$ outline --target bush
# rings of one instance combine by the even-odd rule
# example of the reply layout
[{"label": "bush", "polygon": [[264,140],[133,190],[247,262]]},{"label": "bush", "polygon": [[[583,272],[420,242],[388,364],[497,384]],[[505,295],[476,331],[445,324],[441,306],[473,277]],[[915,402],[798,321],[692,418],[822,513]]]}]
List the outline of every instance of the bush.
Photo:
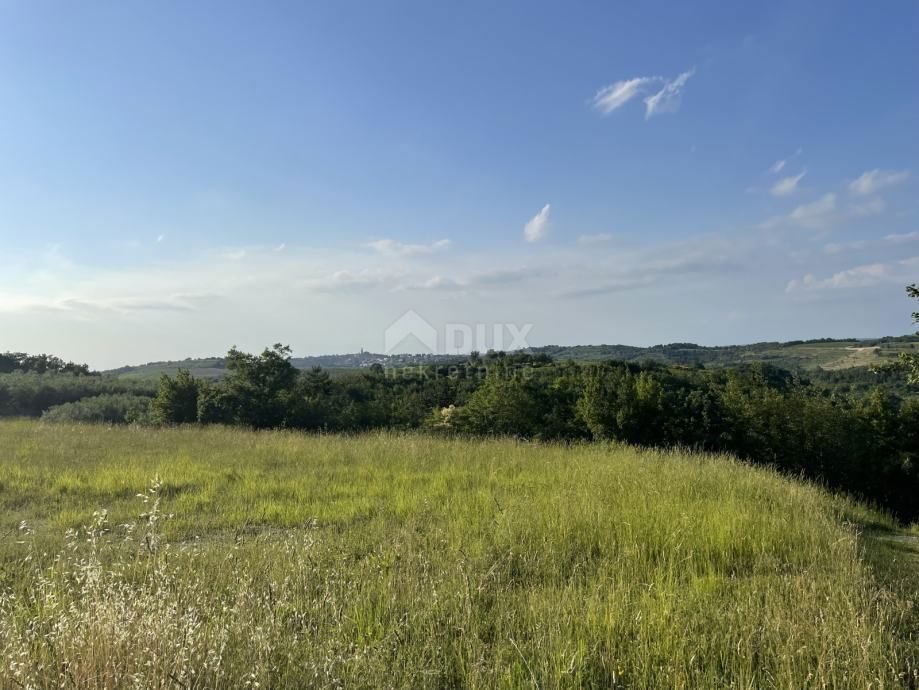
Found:
[{"label": "bush", "polygon": [[39,417],[45,411],[52,407],[104,394],[110,395],[127,394],[134,396],[152,396],[154,392],[149,382],[128,381],[106,376],[77,376],[55,372],[41,373],[29,373],[15,372],[6,374],[0,373],[0,416],[16,416]]},{"label": "bush", "polygon": [[43,420],[54,422],[102,423],[150,423],[150,398],[128,394],[104,394],[52,407],[41,416]]}]

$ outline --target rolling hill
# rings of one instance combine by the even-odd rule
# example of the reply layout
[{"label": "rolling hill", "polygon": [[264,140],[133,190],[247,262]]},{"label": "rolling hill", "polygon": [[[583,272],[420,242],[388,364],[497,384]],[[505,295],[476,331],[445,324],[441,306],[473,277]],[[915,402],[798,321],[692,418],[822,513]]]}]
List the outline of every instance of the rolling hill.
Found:
[{"label": "rolling hill", "polygon": [[[764,362],[791,370],[813,371],[820,370],[830,371],[881,364],[893,360],[901,352],[919,349],[919,337],[913,335],[870,339],[825,339],[802,341],[756,343],[747,345],[703,346],[690,343],[676,343],[646,347],[619,345],[546,346],[529,349],[533,354],[546,354],[557,360],[596,361],[612,359],[637,362],[651,360],[665,364],[700,365],[712,367],[722,367],[754,362]],[[396,367],[404,365],[455,362],[458,357],[445,355],[387,355],[365,352],[347,354],[314,356],[294,358],[294,365],[302,369],[320,366],[330,371],[366,368],[377,363],[385,367]],[[225,370],[225,360],[219,357],[176,361],[153,362],[141,365],[120,367],[103,373],[131,379],[155,379],[164,373],[173,375],[181,368],[188,369],[198,378],[220,378]]]}]

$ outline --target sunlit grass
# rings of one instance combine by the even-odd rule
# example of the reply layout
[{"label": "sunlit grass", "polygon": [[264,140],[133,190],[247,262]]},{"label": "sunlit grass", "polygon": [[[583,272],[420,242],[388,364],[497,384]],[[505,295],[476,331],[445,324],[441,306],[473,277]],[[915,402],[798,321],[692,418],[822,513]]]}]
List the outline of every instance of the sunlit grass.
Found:
[{"label": "sunlit grass", "polygon": [[[890,570],[880,577],[881,556],[858,532],[860,524],[892,528],[890,519],[815,488],[725,458],[594,445],[571,447],[492,441],[443,440],[417,435],[310,436],[214,428],[161,430],[5,422],[0,425],[0,583],[5,593],[0,611],[0,687],[149,687],[400,687],[910,687],[918,682],[914,606]],[[155,495],[139,498],[155,476],[161,481]],[[94,510],[109,510],[92,528]]]}]

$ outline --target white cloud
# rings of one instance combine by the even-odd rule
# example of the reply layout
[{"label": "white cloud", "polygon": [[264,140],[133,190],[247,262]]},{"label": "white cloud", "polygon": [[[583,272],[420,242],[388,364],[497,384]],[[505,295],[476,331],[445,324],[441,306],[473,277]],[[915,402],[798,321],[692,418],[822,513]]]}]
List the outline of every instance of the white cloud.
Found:
[{"label": "white cloud", "polygon": [[778,174],[785,168],[786,164],[799,156],[803,152],[803,148],[799,147],[792,155],[785,159],[778,160],[770,167],[768,171],[773,174]]},{"label": "white cloud", "polygon": [[425,280],[405,282],[398,285],[395,290],[433,290],[442,291],[489,290],[510,286],[532,279],[551,275],[550,271],[541,267],[522,267],[513,269],[499,269],[483,272],[476,272],[459,279],[453,278],[439,274]]},{"label": "white cloud", "polygon": [[910,174],[908,170],[895,171],[875,169],[864,173],[858,178],[849,184],[849,191],[854,195],[865,195],[872,194],[883,188],[895,185],[907,180]]},{"label": "white cloud", "polygon": [[836,207],[836,195],[833,193],[828,193],[814,202],[798,206],[790,213],[788,217],[791,222],[806,228],[821,228],[826,226],[830,222]]},{"label": "white cloud", "polygon": [[890,274],[891,268],[888,264],[874,263],[859,266],[836,273],[829,278],[818,283],[818,287],[834,288],[865,287],[875,285]]},{"label": "white cloud", "polygon": [[607,233],[600,233],[596,234],[583,234],[578,237],[577,242],[580,245],[589,246],[609,242],[612,240],[612,235]]},{"label": "white cloud", "polygon": [[309,289],[325,292],[349,292],[371,288],[383,287],[394,282],[398,276],[389,273],[364,269],[359,271],[343,270],[338,270],[326,275],[302,281],[300,285]]},{"label": "white cloud", "polygon": [[838,272],[823,280],[819,280],[812,274],[807,274],[800,280],[791,280],[786,287],[786,292],[792,292],[803,289],[816,290],[874,286],[885,279],[890,273],[890,268],[887,264],[879,263],[858,266]]},{"label": "white cloud", "polygon": [[789,214],[772,217],[759,225],[761,229],[771,229],[788,225],[792,225],[812,229],[824,229],[833,225],[861,218],[879,215],[885,212],[887,206],[883,199],[877,196],[862,203],[849,205],[843,209],[837,209],[837,197],[835,193],[827,193],[816,201],[798,206]]},{"label": "white cloud", "polygon": [[646,106],[646,113],[645,118],[647,119],[657,114],[668,112],[675,112],[679,109],[682,90],[689,78],[695,74],[695,68],[690,70],[679,75],[674,79],[666,82],[660,91],[644,99]]},{"label": "white cloud", "polygon": [[241,248],[235,249],[228,249],[218,254],[219,258],[229,261],[240,261],[247,256],[246,250]]},{"label": "white cloud", "polygon": [[886,210],[886,203],[881,197],[875,197],[861,204],[855,204],[850,207],[850,213],[854,216],[864,217],[868,216],[879,215]]},{"label": "white cloud", "polygon": [[619,278],[597,285],[573,289],[563,292],[561,296],[569,298],[580,298],[619,293],[653,286],[656,281],[654,277],[650,276],[639,276],[635,277],[625,277]]},{"label": "white cloud", "polygon": [[0,312],[27,310],[46,311],[68,313],[78,317],[96,314],[112,313],[125,314],[149,312],[197,312],[203,303],[217,297],[210,295],[171,295],[161,298],[83,298],[73,297],[51,298],[24,298],[12,296],[0,296]]},{"label": "white cloud", "polygon": [[771,195],[779,197],[786,196],[793,194],[797,190],[797,186],[801,179],[806,175],[806,171],[802,171],[799,175],[786,177],[779,180],[774,184],[770,190]]},{"label": "white cloud", "polygon": [[[260,246],[246,246],[243,261],[221,260],[220,248],[129,265],[122,262],[105,265],[75,263],[59,252],[0,255],[0,317],[10,350],[52,350],[98,367],[137,362],[218,354],[234,343],[251,352],[277,340],[290,343],[299,355],[381,349],[385,328],[409,308],[437,323],[534,323],[534,343],[651,342],[706,339],[734,342],[741,338],[765,337],[791,323],[823,327],[825,314],[814,300],[799,300],[792,308],[770,313],[773,297],[766,292],[779,274],[787,279],[787,247],[772,246],[762,235],[733,233],[692,238],[684,242],[662,244],[653,237],[615,238],[609,245],[555,244],[521,253],[519,245],[434,253],[415,260],[383,255],[364,246],[329,248],[289,244],[282,253],[274,251],[279,240]],[[752,336],[723,327],[723,315],[736,308],[738,294],[765,330]],[[574,299],[585,299],[611,318],[586,322]],[[893,293],[895,275],[915,270],[903,264],[882,279]],[[814,245],[798,233],[791,240]]]},{"label": "white cloud", "polygon": [[429,244],[405,244],[392,239],[382,239],[368,243],[367,246],[384,256],[397,257],[407,257],[419,255],[428,255],[445,250],[450,246],[451,242],[447,239],[439,240]]},{"label": "white cloud", "polygon": [[461,291],[466,289],[466,284],[452,278],[441,275],[436,275],[428,279],[417,282],[411,282],[399,285],[395,290],[422,290],[445,291]]},{"label": "white cloud", "polygon": [[898,244],[915,241],[919,240],[919,230],[907,233],[899,234],[890,234],[885,236],[883,240],[894,244]]},{"label": "white cloud", "polygon": [[857,241],[845,242],[835,242],[824,245],[823,249],[826,254],[837,254],[846,251],[864,249],[870,245],[869,241],[865,240],[855,240]]},{"label": "white cloud", "polygon": [[909,243],[919,241],[919,230],[907,233],[899,234],[889,234],[878,240],[856,240],[848,242],[832,243],[824,245],[824,252],[828,254],[837,254],[845,251],[887,247],[900,245]]},{"label": "white cloud", "polygon": [[818,279],[812,274],[807,274],[800,280],[790,280],[786,288],[786,292],[793,292],[799,290],[818,290],[835,289],[866,288],[884,284],[901,284],[908,280],[919,258],[919,256],[887,263],[879,262],[861,265],[840,271],[822,280]]},{"label": "white cloud", "polygon": [[650,84],[660,80],[660,77],[638,77],[632,79],[620,81],[599,90],[594,97],[593,106],[605,116],[622,106],[637,95]]},{"label": "white cloud", "polygon": [[543,240],[548,234],[550,222],[550,204],[547,203],[524,227],[524,236],[527,242],[537,242]]},{"label": "white cloud", "polygon": [[607,260],[601,260],[602,276],[590,276],[582,270],[582,278],[576,286],[563,290],[559,295],[568,299],[610,294],[658,286],[678,278],[687,279],[692,276],[703,277],[733,272],[737,265],[735,259],[728,252],[738,252],[738,246],[726,246],[704,241],[695,241],[621,257],[618,266]]},{"label": "white cloud", "polygon": [[593,106],[603,114],[607,115],[626,104],[637,96],[648,91],[651,86],[663,83],[662,87],[657,91],[644,99],[646,107],[646,120],[654,115],[667,112],[676,112],[679,108],[682,90],[688,80],[696,72],[694,68],[679,75],[672,80],[659,76],[636,77],[631,79],[622,80],[601,89],[596,93],[592,101]]}]

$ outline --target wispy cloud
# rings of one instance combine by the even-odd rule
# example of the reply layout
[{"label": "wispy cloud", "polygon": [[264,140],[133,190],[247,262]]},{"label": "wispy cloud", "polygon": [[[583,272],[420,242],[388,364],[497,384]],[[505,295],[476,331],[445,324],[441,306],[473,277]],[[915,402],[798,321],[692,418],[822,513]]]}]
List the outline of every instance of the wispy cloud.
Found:
[{"label": "wispy cloud", "polygon": [[907,259],[886,263],[880,262],[860,265],[837,272],[824,279],[818,279],[812,274],[807,274],[802,278],[789,281],[785,291],[789,293],[801,290],[815,290],[861,288],[866,288],[889,283],[902,283],[908,279],[919,260],[918,256]]},{"label": "wispy cloud", "polygon": [[524,236],[526,241],[533,243],[543,240],[547,235],[549,230],[551,205],[547,203],[533,218],[528,221],[524,227]]},{"label": "wispy cloud", "polygon": [[206,302],[219,298],[213,295],[172,295],[164,298],[88,298],[66,297],[57,299],[0,297],[0,311],[28,310],[64,312],[77,316],[84,316],[109,313],[124,314],[150,312],[195,312]]},{"label": "wispy cloud", "polygon": [[592,101],[593,106],[604,115],[608,115],[638,96],[649,91],[652,86],[663,84],[656,92],[644,99],[646,107],[645,119],[661,113],[674,112],[679,109],[682,91],[686,83],[695,73],[695,67],[671,79],[660,76],[644,76],[618,81],[597,91]]},{"label": "wispy cloud", "polygon": [[399,285],[396,289],[397,291],[408,290],[419,290],[442,291],[448,292],[455,291],[462,291],[467,289],[467,283],[442,275],[436,275],[425,280],[408,282]]},{"label": "wispy cloud", "polygon": [[685,244],[678,246],[628,257],[622,268],[611,270],[605,269],[606,277],[591,284],[583,285],[565,290],[560,293],[560,297],[577,298],[618,293],[657,285],[669,280],[691,276],[703,276],[730,271],[736,268],[736,261],[724,250],[733,251],[737,248],[726,247]]},{"label": "wispy cloud", "polygon": [[863,203],[857,204],[853,204],[849,209],[850,214],[854,216],[863,217],[878,215],[882,214],[886,209],[886,203],[881,197],[875,197]]},{"label": "wispy cloud", "polygon": [[913,231],[913,232],[897,234],[898,233],[889,234],[884,237],[884,241],[894,244],[899,244],[916,241],[919,241],[919,231]]},{"label": "wispy cloud", "polygon": [[777,181],[770,190],[770,192],[773,196],[782,197],[791,195],[797,190],[797,186],[801,179],[806,175],[806,171],[802,171],[800,174],[783,178]]},{"label": "wispy cloud", "polygon": [[661,80],[661,77],[638,77],[631,79],[619,81],[599,90],[594,97],[593,106],[605,116],[624,105],[638,95],[649,85]]},{"label": "wispy cloud", "polygon": [[448,249],[451,243],[449,239],[444,239],[433,242],[429,244],[410,244],[402,243],[392,239],[382,239],[368,243],[367,246],[383,256],[398,257],[407,257],[419,255],[428,255]]},{"label": "wispy cloud", "polygon": [[654,115],[669,112],[676,112],[680,107],[682,90],[689,78],[693,76],[695,72],[695,68],[691,69],[679,75],[674,79],[666,82],[662,88],[656,93],[644,99],[646,106],[646,110],[645,119],[648,119]]},{"label": "wispy cloud", "polygon": [[878,248],[901,245],[919,241],[919,231],[899,234],[889,234],[878,240],[855,240],[847,242],[827,243],[823,248],[825,253],[830,254],[837,254],[847,251],[868,249],[869,248]]},{"label": "wispy cloud", "polygon": [[398,276],[394,274],[378,271],[363,270],[359,271],[339,270],[326,275],[302,281],[301,286],[311,290],[323,292],[350,292],[386,286],[394,283]]},{"label": "wispy cloud", "polygon": [[476,273],[460,279],[453,278],[439,274],[425,280],[404,282],[396,290],[418,290],[451,291],[481,290],[490,292],[492,289],[507,286],[512,286],[531,279],[545,277],[551,273],[546,269],[541,267],[523,267],[514,269],[501,269]]},{"label": "wispy cloud", "polygon": [[785,168],[786,164],[799,156],[803,152],[803,148],[799,147],[792,155],[785,159],[781,159],[772,164],[768,170],[771,174],[779,174]]},{"label": "wispy cloud", "polygon": [[860,196],[872,194],[883,188],[892,186],[903,182],[909,178],[910,172],[906,170],[897,171],[875,169],[864,173],[858,178],[850,183],[849,189],[852,194]]},{"label": "wispy cloud", "polygon": [[641,276],[637,277],[624,277],[608,281],[601,284],[582,288],[577,288],[565,291],[561,296],[571,298],[581,298],[612,294],[634,290],[652,286],[655,282],[654,278],[650,276]]},{"label": "wispy cloud", "polygon": [[789,215],[789,219],[794,223],[807,228],[821,228],[826,226],[829,222],[836,207],[836,195],[833,193],[828,193],[814,202],[797,206]]},{"label": "wispy cloud", "polygon": [[580,245],[588,246],[610,242],[612,239],[612,235],[607,233],[600,233],[596,234],[583,234],[578,237],[577,242]]},{"label": "wispy cloud", "polygon": [[797,206],[787,215],[775,216],[761,223],[759,227],[767,230],[790,225],[811,229],[821,229],[830,225],[839,216],[836,212],[836,194],[828,193],[819,199],[813,202]]},{"label": "wispy cloud", "polygon": [[229,261],[242,261],[247,255],[247,251],[242,248],[232,248],[221,251],[218,255],[218,258]]}]

